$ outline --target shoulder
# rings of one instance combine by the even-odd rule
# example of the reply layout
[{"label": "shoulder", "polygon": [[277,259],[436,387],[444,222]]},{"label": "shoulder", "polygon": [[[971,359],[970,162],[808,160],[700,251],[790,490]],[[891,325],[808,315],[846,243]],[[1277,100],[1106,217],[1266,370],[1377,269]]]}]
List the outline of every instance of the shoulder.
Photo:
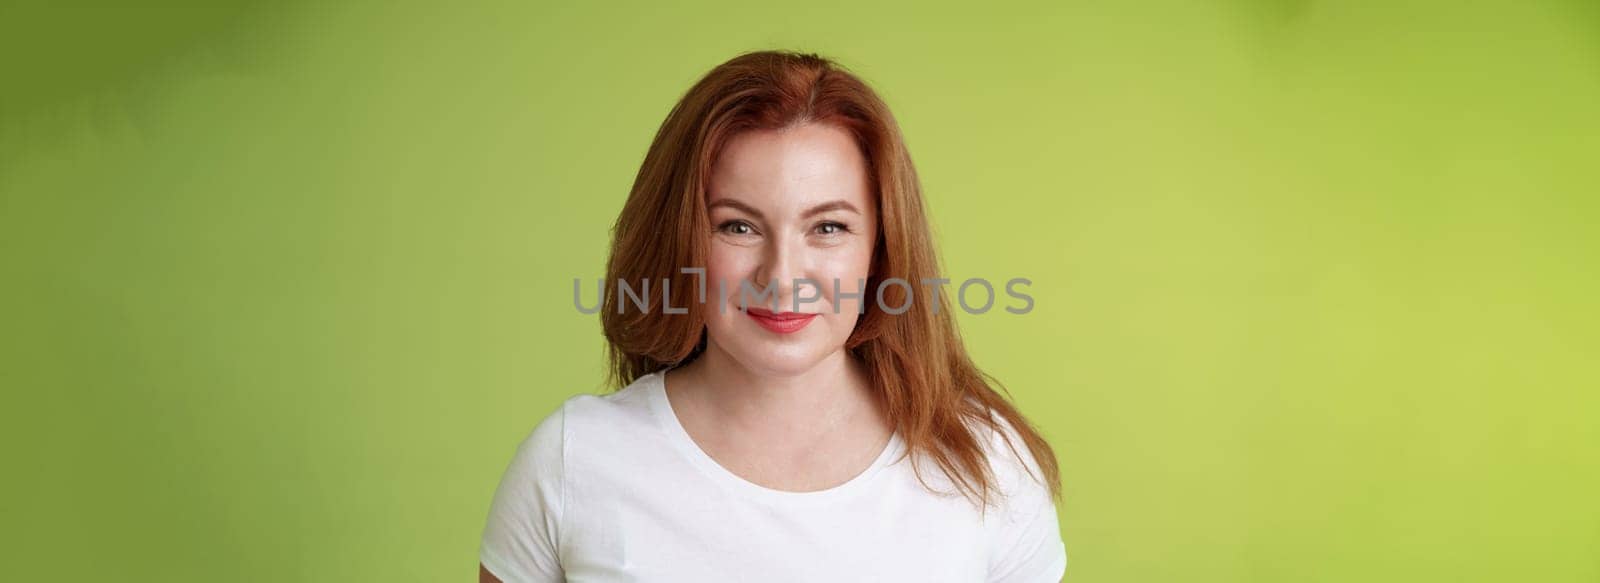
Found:
[{"label": "shoulder", "polygon": [[983,521],[990,537],[990,582],[1059,581],[1066,567],[1065,547],[1059,532],[1060,523],[1048,482],[1030,448],[1014,425],[993,409],[988,409],[994,427],[978,422],[982,437],[986,440],[988,461],[995,480],[996,506],[993,513],[986,513]]},{"label": "shoulder", "polygon": [[570,397],[563,402],[559,411],[564,420],[564,436],[566,440],[581,445],[590,443],[599,435],[615,435],[639,428],[654,427],[656,402],[660,397],[656,394],[661,390],[659,372],[638,378],[623,388],[604,394],[579,394]]},{"label": "shoulder", "polygon": [[649,384],[655,379],[644,377],[619,390],[605,394],[581,393],[568,396],[552,410],[536,420],[517,446],[517,458],[527,458],[545,468],[555,467],[575,435],[581,437],[584,431],[644,420],[650,412]]},{"label": "shoulder", "polygon": [[614,435],[619,431],[652,423],[652,383],[657,382],[653,375],[647,375],[616,391],[603,394],[584,393],[572,395],[564,400],[552,411],[537,421],[532,429],[518,445],[517,458],[529,464],[549,470],[564,471],[574,456],[590,450],[597,438]]},{"label": "shoulder", "polygon": [[639,417],[650,410],[648,377],[610,394],[576,394],[565,399],[552,411],[540,418],[517,446],[496,490],[484,534],[482,561],[495,573],[558,573],[555,557],[560,553],[561,542],[570,535],[566,518],[580,493],[567,486],[592,474],[595,466],[611,458],[610,453],[629,449],[605,442],[630,433],[629,427],[639,427]]},{"label": "shoulder", "polygon": [[997,490],[1004,496],[1015,495],[1024,491],[1048,490],[1048,483],[1035,456],[1017,428],[994,408],[985,408],[992,425],[976,421],[971,422],[974,434],[983,445],[989,467],[995,477]]}]

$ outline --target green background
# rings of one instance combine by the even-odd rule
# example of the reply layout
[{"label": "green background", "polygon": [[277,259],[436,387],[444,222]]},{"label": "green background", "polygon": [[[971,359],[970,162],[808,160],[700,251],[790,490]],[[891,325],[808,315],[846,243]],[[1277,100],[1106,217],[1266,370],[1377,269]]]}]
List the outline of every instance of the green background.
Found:
[{"label": "green background", "polygon": [[522,2],[5,3],[0,10],[0,369],[4,450],[0,580],[303,581],[472,579],[488,499],[517,442],[567,395],[600,390],[602,343],[597,320],[572,308],[571,279],[601,277],[609,230],[652,134],[677,97],[703,72],[744,49],[797,48],[833,56],[877,86],[898,116],[922,176],[950,278],[1033,279],[1034,312],[961,317],[962,332],[980,365],[1000,378],[1060,451],[1066,495],[1059,507],[1072,581],[1600,581],[1600,398],[1596,213],[1600,203],[1600,6],[1593,2],[1220,1],[858,4],[546,5]]}]

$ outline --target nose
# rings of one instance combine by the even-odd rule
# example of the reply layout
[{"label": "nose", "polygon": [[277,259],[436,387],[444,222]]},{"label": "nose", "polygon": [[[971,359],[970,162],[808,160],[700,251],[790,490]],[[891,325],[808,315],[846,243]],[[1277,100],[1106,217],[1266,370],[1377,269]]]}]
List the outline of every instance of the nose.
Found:
[{"label": "nose", "polygon": [[796,310],[795,300],[797,296],[808,301],[817,298],[820,293],[819,283],[806,281],[809,271],[809,258],[804,244],[791,241],[780,237],[768,244],[764,250],[761,264],[754,274],[755,280],[751,282],[759,291],[772,284],[778,312]]}]

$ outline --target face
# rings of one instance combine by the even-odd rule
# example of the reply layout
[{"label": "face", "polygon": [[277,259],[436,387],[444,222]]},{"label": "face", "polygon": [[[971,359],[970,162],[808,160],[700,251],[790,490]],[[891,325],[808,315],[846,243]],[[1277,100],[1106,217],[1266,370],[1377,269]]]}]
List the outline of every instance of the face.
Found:
[{"label": "face", "polygon": [[[842,350],[860,316],[863,305],[874,297],[864,284],[871,268],[877,229],[876,207],[865,159],[850,132],[834,125],[808,123],[780,130],[752,130],[733,135],[713,165],[706,202],[712,230],[706,268],[708,349],[728,354],[750,371],[785,377],[803,372]],[[839,298],[852,293],[862,297]]]}]

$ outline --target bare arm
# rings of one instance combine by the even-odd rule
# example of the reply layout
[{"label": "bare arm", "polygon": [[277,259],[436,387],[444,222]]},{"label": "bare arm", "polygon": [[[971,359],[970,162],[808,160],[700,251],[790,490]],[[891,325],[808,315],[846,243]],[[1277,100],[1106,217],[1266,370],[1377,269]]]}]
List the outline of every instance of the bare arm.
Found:
[{"label": "bare arm", "polygon": [[501,580],[496,577],[490,572],[480,563],[479,569],[478,580],[479,583],[502,583]]}]

